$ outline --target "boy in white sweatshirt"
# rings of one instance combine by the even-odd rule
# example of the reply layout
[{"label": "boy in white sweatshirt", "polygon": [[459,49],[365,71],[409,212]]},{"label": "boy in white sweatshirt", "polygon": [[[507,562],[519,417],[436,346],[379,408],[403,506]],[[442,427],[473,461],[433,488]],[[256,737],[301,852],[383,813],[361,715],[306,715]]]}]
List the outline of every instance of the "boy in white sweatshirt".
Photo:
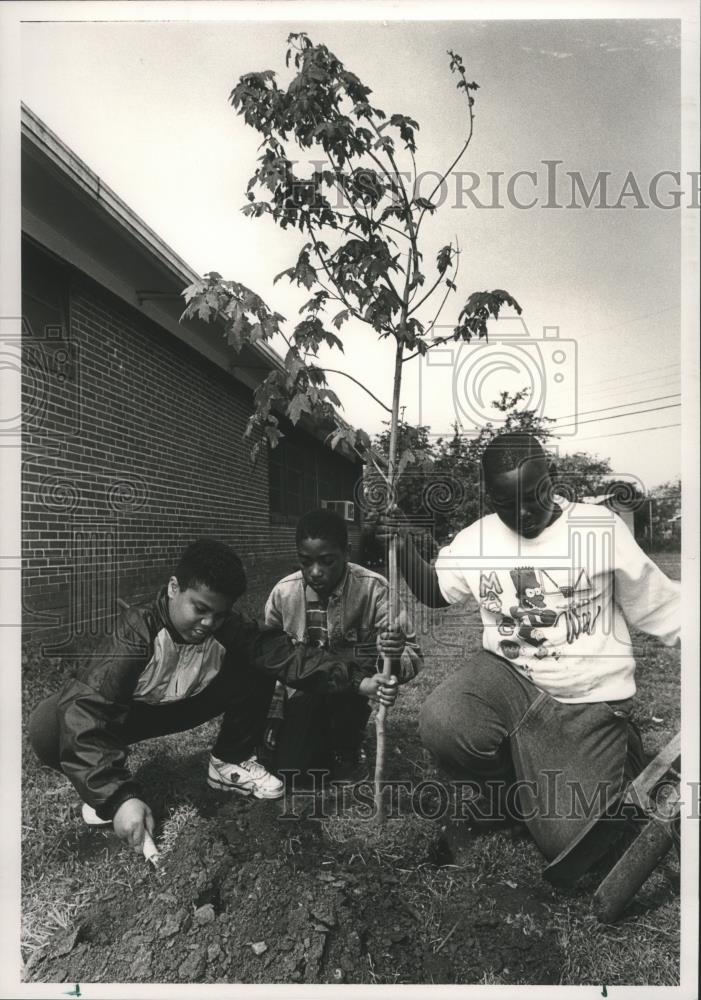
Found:
[{"label": "boy in white sweatshirt", "polygon": [[[628,624],[673,645],[679,642],[680,584],[667,578],[639,547],[624,522],[605,507],[569,502],[558,496],[551,477],[552,467],[538,440],[529,434],[501,434],[486,447],[482,461],[484,484],[494,511],[458,533],[432,566],[422,560],[412,541],[410,529],[400,527],[400,569],[417,598],[432,608],[463,602],[471,594],[479,603],[483,627],[483,650],[431,692],[419,717],[422,739],[452,776],[477,782],[483,790],[507,792],[506,805],[522,817],[543,854],[550,859],[559,854],[593,815],[600,814],[645,763],[640,738],[631,720],[635,665]],[[392,528],[386,523],[379,536],[387,538]]]}]

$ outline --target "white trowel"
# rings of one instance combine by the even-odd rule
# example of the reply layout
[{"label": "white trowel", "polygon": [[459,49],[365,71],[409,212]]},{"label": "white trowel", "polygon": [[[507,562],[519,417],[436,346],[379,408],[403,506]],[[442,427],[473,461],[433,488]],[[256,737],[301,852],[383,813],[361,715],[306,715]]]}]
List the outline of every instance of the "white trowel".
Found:
[{"label": "white trowel", "polygon": [[144,835],[143,847],[142,848],[144,856],[156,869],[159,866],[160,860],[160,855],[155,843],[147,830]]}]

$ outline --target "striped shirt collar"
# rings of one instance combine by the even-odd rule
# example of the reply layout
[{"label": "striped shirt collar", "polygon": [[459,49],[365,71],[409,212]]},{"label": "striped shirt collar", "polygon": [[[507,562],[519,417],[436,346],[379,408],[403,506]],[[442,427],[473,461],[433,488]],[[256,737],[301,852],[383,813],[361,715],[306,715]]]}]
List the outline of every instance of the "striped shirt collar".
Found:
[{"label": "striped shirt collar", "polygon": [[[347,562],[340,581],[330,594],[328,599],[335,598],[339,599],[344,590],[349,573],[349,566]],[[321,604],[319,596],[315,590],[306,583],[304,589],[306,604]]]}]

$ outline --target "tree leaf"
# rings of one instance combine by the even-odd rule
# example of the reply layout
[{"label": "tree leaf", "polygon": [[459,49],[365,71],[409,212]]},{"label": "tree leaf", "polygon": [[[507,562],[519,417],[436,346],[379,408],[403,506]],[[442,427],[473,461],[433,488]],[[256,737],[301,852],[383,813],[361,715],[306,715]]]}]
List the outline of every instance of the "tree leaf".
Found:
[{"label": "tree leaf", "polygon": [[329,443],[331,448],[335,449],[340,442],[346,439],[346,433],[345,429],[340,427],[330,435],[330,439]]},{"label": "tree leaf", "polygon": [[356,429],[356,443],[365,449],[369,449],[371,446],[371,440],[369,436],[365,431],[361,429]]},{"label": "tree leaf", "polygon": [[270,424],[267,424],[264,429],[265,435],[271,448],[275,448],[284,435],[278,428]]},{"label": "tree leaf", "polygon": [[288,405],[287,410],[287,414],[293,424],[297,424],[303,412],[312,412],[312,404],[307,393],[300,392],[294,396]]},{"label": "tree leaf", "polygon": [[285,367],[293,385],[301,371],[305,370],[306,366],[297,349],[293,347],[287,353],[285,357]]},{"label": "tree leaf", "polygon": [[336,329],[340,329],[343,323],[349,318],[350,314],[349,309],[343,309],[335,316],[332,322]]},{"label": "tree leaf", "polygon": [[275,284],[282,278],[286,276],[291,280],[292,280],[295,274],[295,269],[291,267],[284,270],[275,276],[273,282]]},{"label": "tree leaf", "polygon": [[328,388],[323,388],[319,390],[319,394],[329,403],[336,407],[343,408],[342,402],[336,394],[335,392]]},{"label": "tree leaf", "polygon": [[188,303],[197,295],[202,294],[204,287],[201,281],[195,281],[183,290],[182,294],[185,299],[186,303]]},{"label": "tree leaf", "polygon": [[234,322],[227,326],[227,343],[239,352],[247,340],[250,329],[250,325],[243,312],[239,311]]},{"label": "tree leaf", "polygon": [[330,347],[337,347],[342,353],[344,352],[343,343],[336,335],[329,331],[324,331],[324,339],[329,346]]},{"label": "tree leaf", "polygon": [[198,298],[196,304],[197,314],[198,318],[205,321],[209,321],[211,318],[211,308],[207,302],[205,295]]},{"label": "tree leaf", "polygon": [[453,252],[452,244],[445,245],[447,246],[442,247],[437,256],[437,268],[440,275],[444,274],[452,262]]}]

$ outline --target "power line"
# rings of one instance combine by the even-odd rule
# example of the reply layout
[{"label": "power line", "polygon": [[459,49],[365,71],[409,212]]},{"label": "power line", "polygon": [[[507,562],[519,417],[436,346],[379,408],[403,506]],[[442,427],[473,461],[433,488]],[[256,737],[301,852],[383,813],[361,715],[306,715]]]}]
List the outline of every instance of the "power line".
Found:
[{"label": "power line", "polygon": [[[644,370],[640,370],[636,372],[629,372],[625,374],[624,378],[633,378],[637,376],[642,376],[658,374],[667,368],[676,368],[680,367],[680,362],[675,362],[655,368]],[[598,380],[594,382],[583,384],[582,388],[599,385],[606,382],[619,381],[621,376],[619,375],[603,380]]]},{"label": "power line", "polygon": [[679,311],[679,305],[672,305],[662,309],[626,320],[602,329],[584,333],[579,335],[577,339],[582,339],[589,336],[597,336],[614,329],[629,325],[629,324],[660,315],[670,311]]},{"label": "power line", "polygon": [[640,415],[650,412],[655,412],[666,409],[680,407],[682,403],[666,404],[661,407],[652,407],[647,409],[632,411],[622,414],[615,414],[590,420],[566,424],[555,429],[559,430],[569,426],[579,426],[594,422],[598,422],[630,416]]},{"label": "power line", "polygon": [[679,387],[681,377],[679,371],[668,375],[661,375],[632,383],[620,379],[611,384],[594,390],[590,389],[582,392],[582,397],[591,398],[604,394],[608,395],[618,393],[619,391],[634,392],[642,391],[647,392],[670,386]]},{"label": "power line", "polygon": [[653,379],[649,379],[636,383],[628,383],[619,381],[617,385],[611,385],[600,388],[596,390],[588,390],[582,393],[583,398],[593,399],[600,395],[607,395],[615,394],[621,391],[628,392],[646,392],[658,390],[661,391],[666,388],[678,387],[680,383],[680,373],[675,373],[668,376],[662,376]]},{"label": "power line", "polygon": [[681,376],[681,372],[672,372],[668,374],[661,374],[632,382],[627,381],[623,378],[618,378],[608,385],[602,385],[595,389],[588,388],[582,392],[583,395],[592,396],[603,393],[615,392],[620,388],[628,390],[636,390],[647,386],[651,386],[657,383],[678,382]]},{"label": "power line", "polygon": [[[557,421],[567,420],[571,417],[576,417],[588,415],[595,413],[600,413],[615,409],[620,409],[624,407],[633,405],[632,402],[628,402],[611,406],[610,407],[596,408],[592,410],[579,413],[575,413],[556,418]],[[680,397],[681,393],[672,394],[635,401],[635,403],[649,403],[674,398]]]},{"label": "power line", "polygon": [[604,438],[608,438],[625,435],[668,428],[680,427],[682,423],[671,423],[673,424],[657,425],[650,427],[642,428],[609,434],[599,435],[591,437],[578,438],[578,442],[582,440],[586,441],[590,441]]}]

